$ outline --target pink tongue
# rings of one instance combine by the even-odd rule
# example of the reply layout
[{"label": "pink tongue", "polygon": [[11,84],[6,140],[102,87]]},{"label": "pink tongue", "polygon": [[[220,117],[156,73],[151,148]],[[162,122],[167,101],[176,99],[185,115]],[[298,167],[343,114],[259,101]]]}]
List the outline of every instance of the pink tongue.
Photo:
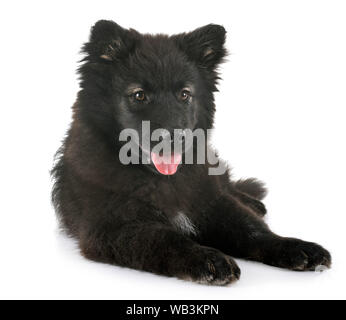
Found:
[{"label": "pink tongue", "polygon": [[178,165],[180,164],[182,156],[178,153],[172,155],[166,156],[160,156],[159,154],[151,152],[151,157],[153,164],[154,162],[155,167],[161,174],[168,175],[172,175],[176,173]]}]

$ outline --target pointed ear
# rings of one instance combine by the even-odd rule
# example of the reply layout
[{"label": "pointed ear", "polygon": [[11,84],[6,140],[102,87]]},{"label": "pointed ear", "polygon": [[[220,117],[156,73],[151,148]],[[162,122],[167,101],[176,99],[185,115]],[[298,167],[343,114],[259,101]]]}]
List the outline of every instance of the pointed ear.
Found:
[{"label": "pointed ear", "polygon": [[123,28],[114,22],[106,20],[100,20],[92,27],[89,42],[85,44],[83,50],[91,56],[91,57],[105,61],[116,61],[127,55],[134,47],[136,31],[132,30],[128,30]]},{"label": "pointed ear", "polygon": [[179,48],[184,51],[191,60],[197,63],[197,65],[214,71],[218,64],[222,62],[222,59],[226,56],[227,52],[224,46],[226,35],[226,30],[220,25],[210,24],[188,33],[179,34],[172,37],[176,42]]}]

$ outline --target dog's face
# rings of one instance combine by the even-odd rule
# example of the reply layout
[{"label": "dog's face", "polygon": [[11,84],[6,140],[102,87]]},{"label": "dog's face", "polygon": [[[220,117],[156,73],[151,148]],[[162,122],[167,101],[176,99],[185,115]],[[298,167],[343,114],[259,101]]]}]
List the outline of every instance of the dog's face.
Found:
[{"label": "dog's face", "polygon": [[93,112],[113,119],[114,130],[118,133],[124,129],[134,129],[141,135],[143,121],[150,121],[150,134],[157,129],[163,129],[172,134],[174,129],[189,129],[193,130],[197,128],[207,129],[212,127],[214,112],[213,93],[216,89],[217,74],[216,69],[226,53],[224,46],[225,38],[225,31],[223,27],[216,25],[208,25],[189,33],[172,36],[158,35],[143,35],[132,29],[127,30],[110,21],[98,21],[92,30],[90,40],[83,49],[87,53],[86,62],[81,68],[82,80],[82,86],[94,97],[99,96],[99,109]]}]

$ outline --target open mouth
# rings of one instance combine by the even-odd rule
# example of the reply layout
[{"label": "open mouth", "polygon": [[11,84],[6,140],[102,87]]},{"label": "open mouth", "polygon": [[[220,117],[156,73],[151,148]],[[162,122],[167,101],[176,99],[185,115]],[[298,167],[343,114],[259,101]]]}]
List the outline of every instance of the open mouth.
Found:
[{"label": "open mouth", "polygon": [[150,165],[153,171],[165,175],[173,175],[177,172],[178,168],[182,161],[182,152],[173,152],[169,154],[164,154],[162,151],[158,153],[153,151],[146,150],[141,144],[138,144],[141,151],[142,151],[141,158],[145,157],[147,159],[145,163]]},{"label": "open mouth", "polygon": [[174,175],[177,171],[179,164],[181,163],[182,157],[181,153],[173,153],[169,155],[159,154],[152,152],[151,153],[151,160],[155,167],[158,172],[164,175]]},{"label": "open mouth", "polygon": [[164,175],[174,175],[178,171],[179,167],[183,160],[183,154],[191,148],[191,144],[186,142],[185,136],[185,132],[184,130],[182,135],[181,133],[177,138],[172,139],[169,137],[165,139],[162,139],[153,146],[151,145],[151,141],[146,140],[146,136],[140,138],[139,136],[132,136],[133,150],[137,150],[133,153],[139,158],[142,164],[148,165],[147,167],[152,171]]}]

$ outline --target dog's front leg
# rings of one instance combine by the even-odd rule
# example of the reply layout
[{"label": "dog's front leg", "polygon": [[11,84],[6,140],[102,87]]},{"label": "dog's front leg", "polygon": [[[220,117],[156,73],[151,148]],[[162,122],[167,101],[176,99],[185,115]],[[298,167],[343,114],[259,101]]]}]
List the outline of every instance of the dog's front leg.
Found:
[{"label": "dog's front leg", "polygon": [[317,244],[293,238],[280,237],[272,232],[261,218],[237,199],[229,195],[225,195],[216,200],[203,214],[203,222],[200,227],[201,233],[200,235],[202,244],[213,246],[230,255],[258,261],[274,266],[296,270],[313,270],[320,265],[329,267],[331,263],[331,257],[328,251]]},{"label": "dog's front leg", "polygon": [[84,230],[80,238],[80,247],[83,254],[88,258],[93,260],[151,272],[162,275],[173,276],[182,279],[195,281],[201,283],[216,285],[225,285],[239,279],[240,271],[233,259],[216,249],[200,245],[177,231],[173,227],[158,220],[153,220],[154,212],[150,219],[146,220],[146,213],[131,214],[124,219],[115,219],[109,218],[106,224],[100,225],[95,224],[92,229]]}]

